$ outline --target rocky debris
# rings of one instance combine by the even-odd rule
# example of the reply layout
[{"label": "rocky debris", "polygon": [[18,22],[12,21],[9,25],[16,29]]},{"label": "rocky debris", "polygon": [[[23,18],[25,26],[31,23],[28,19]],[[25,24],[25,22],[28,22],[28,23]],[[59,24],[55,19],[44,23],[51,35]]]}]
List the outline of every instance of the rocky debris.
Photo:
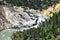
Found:
[{"label": "rocky debris", "polygon": [[[5,15],[6,15],[5,17],[6,17],[7,20],[9,21],[10,23],[14,25],[19,25],[22,26],[23,25],[25,26],[25,25],[30,25],[30,26],[35,23],[35,22],[32,21],[36,21],[37,18],[34,18],[34,20],[33,20],[33,18],[28,15],[28,13],[25,12],[22,12],[22,11],[17,11],[15,12],[11,8],[8,8],[8,7],[3,7],[5,11]],[[30,22],[33,22],[33,23],[30,23]],[[23,22],[25,22],[23,23]],[[12,10],[12,11],[11,10]],[[20,24],[21,24],[21,25]]]},{"label": "rocky debris", "polygon": [[[1,14],[2,16],[4,15],[4,17],[2,19],[0,19],[1,22],[0,24],[1,25],[1,29],[9,29],[9,28],[14,28],[15,29],[19,28],[20,30],[25,30],[25,29],[33,28],[34,27],[34,28],[37,28],[38,24],[41,23],[41,21],[45,21],[45,18],[49,18],[47,16],[44,16],[43,14],[41,14],[35,11],[35,12],[32,13],[30,12],[30,13],[28,13],[29,11],[29,10],[21,7],[7,7],[7,6],[3,6],[3,11],[2,11],[2,14]],[[4,26],[2,26],[3,24]],[[27,10],[27,11],[24,10]],[[2,15],[2,14],[4,14]],[[3,22],[3,21],[5,21]],[[27,12],[28,11],[28,12]],[[3,19],[4,18],[4,19]]]},{"label": "rocky debris", "polygon": [[10,27],[12,27],[12,26],[5,18],[0,11],[0,30],[2,30],[6,29]]}]

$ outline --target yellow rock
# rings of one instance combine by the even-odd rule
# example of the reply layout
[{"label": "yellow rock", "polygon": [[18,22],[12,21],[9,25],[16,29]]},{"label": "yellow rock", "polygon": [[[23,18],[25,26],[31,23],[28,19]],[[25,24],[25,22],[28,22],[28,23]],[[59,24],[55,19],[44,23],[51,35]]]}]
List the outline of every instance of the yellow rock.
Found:
[{"label": "yellow rock", "polygon": [[59,12],[60,10],[60,3],[58,3],[55,8],[55,12]]}]

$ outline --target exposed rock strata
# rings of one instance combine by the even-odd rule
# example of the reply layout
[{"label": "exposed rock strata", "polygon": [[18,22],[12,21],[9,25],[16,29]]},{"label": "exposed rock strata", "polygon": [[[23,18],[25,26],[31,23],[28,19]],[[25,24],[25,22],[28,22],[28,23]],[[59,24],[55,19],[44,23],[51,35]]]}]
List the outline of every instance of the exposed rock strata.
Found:
[{"label": "exposed rock strata", "polygon": [[[34,10],[32,15],[31,13],[32,12],[28,13],[30,10],[29,9],[25,9],[20,7],[11,7],[3,6],[3,10],[1,16],[3,14],[4,15],[4,19],[2,19],[0,20],[2,23],[1,24],[2,28],[1,26],[1,29],[14,28],[22,28],[22,29],[26,28],[30,28],[37,27],[38,24],[42,22],[40,21],[45,21],[45,18],[49,18],[47,17],[42,14],[40,14]],[[3,27],[2,24],[4,24],[4,25]],[[3,21],[1,21],[1,20],[2,20]],[[6,20],[6,21],[5,22],[5,20]],[[3,22],[4,20],[4,23]]]}]

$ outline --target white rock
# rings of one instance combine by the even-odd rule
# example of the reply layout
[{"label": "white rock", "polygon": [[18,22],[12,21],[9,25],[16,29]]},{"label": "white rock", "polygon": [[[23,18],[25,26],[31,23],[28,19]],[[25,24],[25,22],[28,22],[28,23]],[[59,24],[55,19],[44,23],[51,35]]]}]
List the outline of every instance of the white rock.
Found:
[{"label": "white rock", "polygon": [[[15,25],[26,26],[30,26],[34,24],[35,24],[36,18],[33,20],[31,18],[28,14],[29,13],[23,12],[21,10],[17,12],[12,12],[14,11],[10,12],[12,11],[7,7],[4,7],[5,15],[7,16],[5,16],[8,21],[12,24]],[[20,23],[21,23],[21,24],[20,25]]]},{"label": "white rock", "polygon": [[[38,25],[39,25],[39,23],[41,23],[42,21],[45,21],[45,19],[48,19],[48,17],[43,15],[42,13],[41,14],[37,12],[32,11],[33,12],[33,14],[30,13],[27,13],[27,12],[23,12],[23,10],[20,10],[21,7],[17,7],[17,9],[15,10],[16,7],[13,8],[9,8],[9,7],[3,7],[5,13],[5,17],[7,19],[7,21],[9,21],[13,25],[12,27],[15,26],[17,27],[20,28],[20,32],[21,30],[29,29],[29,28],[33,28],[34,27],[34,28],[37,28]],[[7,28],[9,28],[8,26]],[[33,10],[33,9],[30,9]],[[34,24],[36,24],[34,25]],[[23,9],[23,8],[22,9]],[[15,10],[15,11],[14,10]]]}]

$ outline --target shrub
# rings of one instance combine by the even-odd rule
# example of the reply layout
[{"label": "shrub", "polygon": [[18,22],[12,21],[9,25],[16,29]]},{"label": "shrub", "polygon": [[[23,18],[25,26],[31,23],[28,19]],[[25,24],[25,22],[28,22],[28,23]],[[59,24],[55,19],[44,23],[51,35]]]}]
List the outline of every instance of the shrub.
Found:
[{"label": "shrub", "polygon": [[24,6],[29,7],[35,9],[46,9],[48,7],[53,5],[54,4],[58,3],[60,0],[4,0],[8,2],[6,3],[11,3],[9,4],[19,6]]},{"label": "shrub", "polygon": [[51,20],[47,21],[47,19],[44,23],[43,21],[42,24],[41,23],[37,29],[33,28],[29,30],[26,30],[22,32],[17,32],[13,34],[12,39],[15,40],[52,40],[59,39],[60,36],[57,35],[60,35],[60,14],[54,14],[54,16],[49,19]]}]

